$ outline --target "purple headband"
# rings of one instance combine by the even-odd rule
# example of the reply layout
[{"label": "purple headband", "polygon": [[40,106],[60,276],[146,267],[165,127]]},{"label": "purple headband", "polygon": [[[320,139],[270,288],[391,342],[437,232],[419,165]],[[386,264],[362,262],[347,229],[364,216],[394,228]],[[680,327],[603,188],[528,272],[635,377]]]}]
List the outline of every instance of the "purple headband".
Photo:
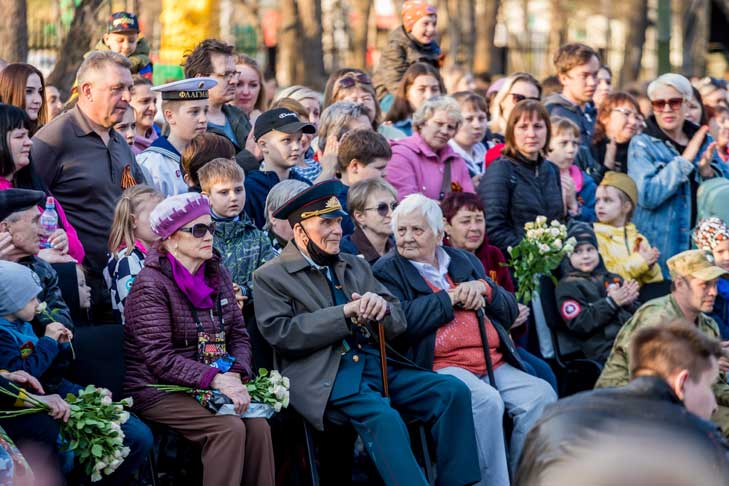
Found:
[{"label": "purple headband", "polygon": [[210,214],[210,209],[208,198],[202,194],[194,193],[187,193],[169,197],[160,202],[150,214],[150,220],[152,231],[164,240],[168,238],[179,229],[188,223],[204,215]]}]

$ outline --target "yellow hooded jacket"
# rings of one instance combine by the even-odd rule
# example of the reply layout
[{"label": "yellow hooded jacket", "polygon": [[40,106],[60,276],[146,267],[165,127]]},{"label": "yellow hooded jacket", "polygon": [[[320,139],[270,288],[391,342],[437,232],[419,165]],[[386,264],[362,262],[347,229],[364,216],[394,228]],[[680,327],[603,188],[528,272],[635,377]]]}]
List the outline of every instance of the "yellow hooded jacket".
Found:
[{"label": "yellow hooded jacket", "polygon": [[660,266],[656,264],[649,267],[643,257],[637,252],[641,245],[650,246],[648,240],[638,232],[636,227],[632,222],[623,227],[617,227],[601,223],[595,222],[594,227],[599,247],[599,251],[604,261],[606,267],[610,272],[618,274],[625,279],[635,279],[641,286],[648,283],[664,281]]}]

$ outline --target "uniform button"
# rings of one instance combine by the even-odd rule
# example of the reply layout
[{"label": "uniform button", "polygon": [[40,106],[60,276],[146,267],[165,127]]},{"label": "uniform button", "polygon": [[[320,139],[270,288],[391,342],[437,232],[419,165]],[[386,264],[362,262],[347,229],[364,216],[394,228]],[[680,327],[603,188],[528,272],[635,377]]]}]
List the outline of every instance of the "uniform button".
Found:
[{"label": "uniform button", "polygon": [[362,349],[363,348],[362,344],[359,344],[357,345],[359,349]]},{"label": "uniform button", "polygon": [[358,355],[355,354],[352,358],[355,363],[359,362],[360,359]]}]

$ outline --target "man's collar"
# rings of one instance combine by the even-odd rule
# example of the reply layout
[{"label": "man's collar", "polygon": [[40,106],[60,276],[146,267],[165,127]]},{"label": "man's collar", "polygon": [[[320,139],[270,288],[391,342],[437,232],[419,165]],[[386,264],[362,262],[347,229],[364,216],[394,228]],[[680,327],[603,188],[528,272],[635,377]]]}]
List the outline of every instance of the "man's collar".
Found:
[{"label": "man's collar", "polygon": [[[294,241],[292,239],[282,251],[279,258],[286,271],[292,274],[308,268],[313,268],[320,270],[327,268],[316,264],[298,248]],[[346,265],[346,261],[340,258],[340,261],[334,265],[338,267],[341,265]]]},{"label": "man's collar", "polygon": [[[82,111],[77,104],[70,112],[70,117],[72,118],[75,132],[80,136],[85,136],[94,133],[98,133],[95,127],[95,125],[87,115]],[[111,139],[112,130],[110,127],[107,131]]]},{"label": "man's collar", "polygon": [[679,404],[683,406],[683,402],[679,399],[673,390],[661,376],[647,374],[639,376],[630,381],[625,387],[625,389],[635,394],[642,395],[660,400]]}]

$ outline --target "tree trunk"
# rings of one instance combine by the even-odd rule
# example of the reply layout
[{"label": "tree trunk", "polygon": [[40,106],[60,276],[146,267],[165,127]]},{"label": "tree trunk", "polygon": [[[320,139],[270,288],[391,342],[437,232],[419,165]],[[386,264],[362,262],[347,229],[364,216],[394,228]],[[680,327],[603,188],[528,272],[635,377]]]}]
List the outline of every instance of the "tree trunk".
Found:
[{"label": "tree trunk", "polygon": [[301,44],[300,55],[297,57],[299,61],[300,82],[314,89],[323,89],[325,82],[325,73],[323,59],[322,32],[322,12],[320,0],[297,0],[301,32],[300,40]]},{"label": "tree trunk", "polygon": [[463,47],[462,60],[468,69],[473,69],[475,55],[476,33],[475,0],[461,0],[461,4],[460,15],[463,20],[464,28],[462,32],[462,43]]},{"label": "tree trunk", "polygon": [[368,41],[369,22],[372,3],[368,0],[351,0],[350,5],[352,14],[350,18],[351,36],[351,50],[350,61],[351,67],[362,69],[366,69]]},{"label": "tree trunk", "polygon": [[476,0],[475,11],[478,19],[475,23],[476,31],[476,55],[474,61],[474,71],[479,72],[488,71],[492,73],[503,73],[505,70],[502,64],[499,48],[494,45],[494,39],[497,22],[497,16],[500,4],[500,0]]},{"label": "tree trunk", "polygon": [[84,54],[93,47],[94,43],[97,39],[97,34],[100,30],[101,22],[97,15],[97,10],[104,0],[82,0],[75,10],[74,17],[69,30],[63,41],[59,50],[58,58],[53,70],[46,80],[46,84],[57,86],[62,93],[63,97],[67,97],[75,80],[76,72],[83,59]]},{"label": "tree trunk", "polygon": [[10,63],[15,62],[26,62],[28,51],[27,5],[25,0],[0,0],[0,9],[3,13],[3,25],[0,29],[0,58]]},{"label": "tree trunk", "polygon": [[695,76],[703,76],[706,68],[706,55],[708,52],[710,2],[706,0],[691,0],[681,3],[682,8],[683,30],[683,51],[682,74],[688,77]]},{"label": "tree trunk", "polygon": [[624,62],[620,74],[620,85],[622,86],[626,84],[639,79],[642,59],[643,49],[646,37],[646,30],[648,26],[648,0],[633,0],[630,10],[631,13],[629,27],[625,44]]},{"label": "tree trunk", "polygon": [[278,37],[276,77],[281,86],[285,87],[294,84],[297,79],[297,60],[299,56],[299,27],[296,0],[281,0],[279,5],[281,9],[281,27]]},{"label": "tree trunk", "polygon": [[567,21],[566,14],[562,0],[551,0],[550,11],[551,9],[551,27],[549,35],[549,56],[550,67],[549,72],[553,71],[551,59],[551,55],[557,51],[559,47],[566,43],[567,37]]}]

